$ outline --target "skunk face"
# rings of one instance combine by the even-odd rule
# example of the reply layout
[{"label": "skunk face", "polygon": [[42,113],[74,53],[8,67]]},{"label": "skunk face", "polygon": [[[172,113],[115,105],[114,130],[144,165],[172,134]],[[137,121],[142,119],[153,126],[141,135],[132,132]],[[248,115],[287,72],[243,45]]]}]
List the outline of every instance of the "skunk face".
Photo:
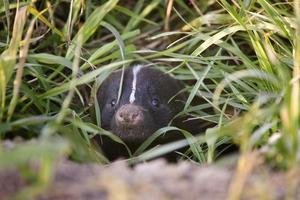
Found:
[{"label": "skunk face", "polygon": [[122,92],[119,101],[117,101],[122,71],[120,70],[113,73],[102,83],[97,94],[98,101],[100,105],[102,128],[110,131],[118,136],[126,142],[142,142],[157,130],[167,125],[174,117],[178,113],[183,109],[185,98],[184,94],[177,94],[184,88],[181,82],[158,70],[149,67],[145,67],[141,65],[137,65],[124,71],[124,77],[122,85]]}]

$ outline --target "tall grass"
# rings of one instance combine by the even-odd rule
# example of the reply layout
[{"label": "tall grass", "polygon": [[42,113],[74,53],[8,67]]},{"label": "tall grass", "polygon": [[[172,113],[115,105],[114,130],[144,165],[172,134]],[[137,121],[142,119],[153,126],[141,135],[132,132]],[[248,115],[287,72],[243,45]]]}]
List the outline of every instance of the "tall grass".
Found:
[{"label": "tall grass", "polygon": [[[88,1],[72,0],[68,3],[57,0],[53,1],[11,3],[3,0],[0,5],[0,47],[1,51],[0,66],[0,135],[3,139],[12,135],[27,138],[36,138],[36,144],[26,143],[18,145],[9,158],[7,153],[0,147],[0,164],[20,165],[27,162],[26,158],[35,157],[46,163],[54,158],[68,154],[72,159],[84,162],[89,161],[108,162],[102,154],[95,149],[90,139],[97,134],[105,135],[122,144],[119,138],[100,128],[100,113],[95,96],[95,92],[103,80],[115,69],[128,66],[133,62],[144,62],[160,68],[178,79],[185,81],[189,97],[181,114],[188,114],[193,119],[202,119],[214,123],[215,127],[195,136],[183,130],[181,131],[187,140],[170,144],[144,152],[148,145],[167,130],[176,129],[175,127],[166,127],[158,131],[132,155],[139,155],[138,160],[149,159],[189,144],[191,149],[182,157],[201,162],[213,162],[217,155],[215,148],[230,138],[239,145],[242,155],[255,151],[263,152],[272,165],[289,168],[297,165],[299,156],[300,71],[299,30],[300,26],[299,5],[298,1],[268,1],[264,0],[250,1],[170,1],[166,3],[157,0],[147,1],[139,0],[135,2],[111,0],[107,1]],[[205,102],[197,106],[191,102],[196,98],[202,98]],[[87,97],[82,91],[83,85],[91,91],[91,95]],[[59,138],[60,142],[49,148],[49,142]],[[44,157],[50,156],[47,162]],[[215,112],[207,112],[207,108]]]}]

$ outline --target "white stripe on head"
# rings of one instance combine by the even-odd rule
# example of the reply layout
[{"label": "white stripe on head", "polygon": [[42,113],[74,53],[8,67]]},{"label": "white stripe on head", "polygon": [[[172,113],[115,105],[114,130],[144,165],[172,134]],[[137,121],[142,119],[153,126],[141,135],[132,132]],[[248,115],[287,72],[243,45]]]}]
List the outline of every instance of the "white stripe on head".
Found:
[{"label": "white stripe on head", "polygon": [[135,95],[137,88],[136,89],[137,83],[137,76],[139,72],[143,66],[142,65],[138,65],[134,67],[132,71],[133,73],[132,88],[131,93],[129,98],[129,102],[132,103],[135,101]]}]

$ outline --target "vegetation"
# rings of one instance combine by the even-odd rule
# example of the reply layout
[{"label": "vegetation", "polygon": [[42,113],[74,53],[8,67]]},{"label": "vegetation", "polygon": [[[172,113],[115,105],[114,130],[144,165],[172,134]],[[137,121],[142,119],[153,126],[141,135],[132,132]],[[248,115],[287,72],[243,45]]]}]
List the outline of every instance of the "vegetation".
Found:
[{"label": "vegetation", "polygon": [[[189,97],[181,114],[213,122],[217,125],[196,136],[191,136],[188,132],[182,131],[188,140],[173,143],[145,152],[147,145],[173,127],[166,127],[156,132],[134,155],[140,155],[135,162],[154,157],[190,144],[190,149],[183,158],[193,159],[197,162],[213,162],[216,157],[215,148],[230,138],[240,146],[240,163],[246,160],[249,153],[262,153],[272,166],[289,169],[296,167],[299,161],[300,107],[300,1],[236,0],[232,1],[220,0],[192,1],[175,0],[163,1],[156,0],[120,1],[114,0],[102,1],[82,0],[58,1],[24,1],[17,3],[5,0],[0,2],[0,52],[0,135],[2,139],[18,136],[35,139],[20,144],[12,151],[6,152],[0,145],[0,166],[12,165],[23,166],[32,158],[40,160],[41,166],[39,182],[47,182],[53,161],[64,155],[81,162],[94,161],[102,163],[108,162],[105,158],[93,145],[89,140],[97,134],[107,135],[117,142],[122,142],[119,138],[100,128],[99,108],[96,103],[95,92],[103,80],[115,69],[126,67],[135,62],[145,62],[156,66],[180,79],[185,81]],[[87,99],[81,89],[82,85],[88,85],[91,91],[91,97]],[[198,106],[190,103],[199,97],[206,101]],[[206,112],[207,108],[213,109],[214,113]]]}]

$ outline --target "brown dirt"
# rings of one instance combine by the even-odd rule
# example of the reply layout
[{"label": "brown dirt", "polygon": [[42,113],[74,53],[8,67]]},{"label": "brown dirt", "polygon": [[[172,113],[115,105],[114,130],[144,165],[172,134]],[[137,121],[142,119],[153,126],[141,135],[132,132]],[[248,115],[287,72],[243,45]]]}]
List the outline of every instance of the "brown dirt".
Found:
[{"label": "brown dirt", "polygon": [[[89,200],[147,200],[158,199],[167,200],[172,199],[177,200],[190,200],[205,199],[203,200],[225,199],[229,196],[234,199],[284,199],[288,194],[293,199],[299,199],[300,195],[297,189],[300,186],[298,180],[299,174],[298,170],[289,173],[277,172],[272,172],[264,166],[257,166],[251,171],[250,175],[243,179],[243,173],[238,173],[233,168],[227,167],[220,167],[212,165],[202,166],[196,165],[189,162],[181,162],[177,164],[168,164],[164,160],[160,159],[147,163],[139,164],[132,168],[127,166],[126,162],[117,162],[107,166],[103,166],[95,164],[80,164],[69,161],[60,161],[56,166],[53,179],[46,189],[34,198],[38,200],[80,200],[84,199]],[[21,176],[19,171],[15,169],[2,169],[0,172],[0,200],[13,196],[30,184]],[[237,186],[237,191],[229,187],[242,180],[245,180],[239,197],[239,189],[241,184]],[[297,186],[292,191],[293,186]],[[238,178],[234,175],[239,174]]]}]

